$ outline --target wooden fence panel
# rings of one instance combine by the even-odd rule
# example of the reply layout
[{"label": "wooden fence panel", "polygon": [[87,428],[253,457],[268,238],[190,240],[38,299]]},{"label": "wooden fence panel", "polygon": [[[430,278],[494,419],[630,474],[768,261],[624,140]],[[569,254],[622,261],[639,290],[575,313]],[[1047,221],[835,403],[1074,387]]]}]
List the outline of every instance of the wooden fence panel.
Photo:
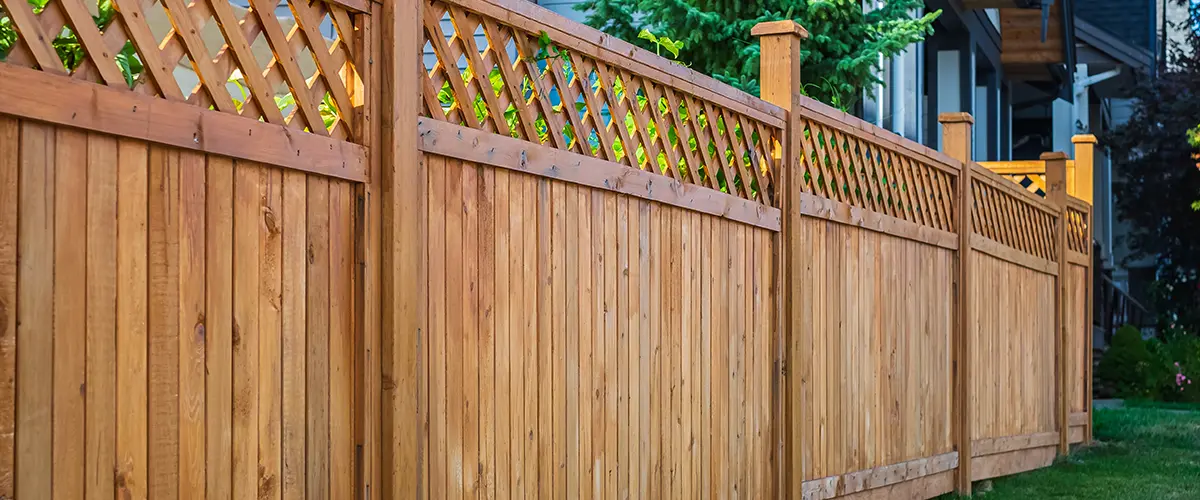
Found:
[{"label": "wooden fence panel", "polygon": [[[422,354],[428,367],[430,420],[427,433],[431,499],[476,492],[508,499],[526,497],[538,489],[572,498],[614,498],[629,495],[697,498],[703,494],[761,498],[769,492],[770,383],[773,304],[771,300],[771,231],[651,201],[427,153],[429,209],[430,245],[430,341]],[[702,470],[711,470],[717,476],[702,482]]]},{"label": "wooden fence panel", "polygon": [[[5,485],[22,498],[96,498],[219,498],[230,493],[268,498],[295,497],[307,473],[310,497],[350,498],[354,493],[354,380],[351,368],[357,339],[353,333],[353,183],[310,175],[306,194],[304,173],[0,115],[0,136],[0,162],[5,178],[18,179],[0,199],[19,201],[10,213],[15,230],[1,237],[21,249],[8,290],[18,298],[16,341],[3,350],[3,380],[16,380],[15,392],[0,400],[0,415],[12,415],[16,447],[0,447],[0,455],[17,462],[5,468]],[[295,450],[308,450],[308,469],[296,461]]]},{"label": "wooden fence panel", "polygon": [[1055,431],[1055,396],[1053,384],[1056,348],[1054,330],[1054,276],[1041,273],[981,252],[971,254],[970,266],[973,280],[972,301],[974,324],[969,327],[972,349],[970,360],[974,371],[970,394],[973,408],[972,435],[973,440]]},{"label": "wooden fence panel", "polygon": [[1087,300],[1087,289],[1090,284],[1088,267],[1072,264],[1067,267],[1065,302],[1066,300],[1065,328],[1069,347],[1067,351],[1067,398],[1069,403],[1068,410],[1073,414],[1089,413],[1087,392],[1091,388],[1087,380],[1090,376],[1090,366],[1092,362],[1092,328]]},{"label": "wooden fence panel", "polygon": [[802,473],[807,486],[848,473],[870,470],[951,452],[951,347],[954,251],[911,240],[821,219],[805,217],[798,228],[800,241],[805,242],[804,268],[798,271],[804,294],[796,299],[796,313],[805,317],[801,349],[812,353],[810,362],[797,367],[806,388],[802,395],[804,457]]}]

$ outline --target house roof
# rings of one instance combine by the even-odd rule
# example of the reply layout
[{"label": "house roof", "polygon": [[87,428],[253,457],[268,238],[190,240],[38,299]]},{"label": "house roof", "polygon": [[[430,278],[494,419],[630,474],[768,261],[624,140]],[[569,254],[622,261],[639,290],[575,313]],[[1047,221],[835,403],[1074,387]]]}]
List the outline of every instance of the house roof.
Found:
[{"label": "house roof", "polygon": [[1077,40],[1101,52],[1117,62],[1131,67],[1136,70],[1148,70],[1154,67],[1156,57],[1150,48],[1139,46],[1129,40],[1114,34],[1105,29],[1081,19],[1076,19],[1076,34]]}]

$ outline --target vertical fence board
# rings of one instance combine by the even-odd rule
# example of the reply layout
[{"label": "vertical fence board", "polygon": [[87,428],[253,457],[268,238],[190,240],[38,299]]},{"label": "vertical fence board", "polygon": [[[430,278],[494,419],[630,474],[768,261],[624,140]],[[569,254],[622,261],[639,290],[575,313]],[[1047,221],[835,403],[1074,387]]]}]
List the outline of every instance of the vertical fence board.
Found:
[{"label": "vertical fence board", "polygon": [[331,499],[349,499],[353,497],[355,457],[354,383],[355,335],[353,311],[353,250],[352,189],[348,182],[330,180],[328,201],[329,299],[328,377],[329,486]]},{"label": "vertical fence board", "polygon": [[[516,329],[511,326],[511,300],[513,288],[509,273],[512,247],[512,232],[510,221],[512,207],[509,188],[509,171],[501,170],[494,173],[494,215],[492,219],[491,239],[484,243],[494,250],[493,280],[492,285],[495,298],[494,313],[494,356],[493,371],[495,378],[495,434],[493,459],[495,499],[506,500],[512,496],[513,486],[511,466],[513,458],[511,451],[512,433],[512,360],[523,353],[512,349],[512,337]],[[512,267],[518,274],[520,269]]]},{"label": "vertical fence board", "polygon": [[330,180],[309,176],[307,183],[307,237],[308,259],[306,286],[308,293],[306,306],[307,320],[306,357],[307,415],[306,498],[328,498],[330,494],[331,455],[330,444],[330,337],[336,333],[330,315],[331,287],[330,256]]},{"label": "vertical fence board", "polygon": [[206,362],[207,374],[206,397],[206,492],[209,498],[228,498],[232,496],[233,412],[233,363],[234,329],[233,321],[234,231],[234,165],[230,159],[210,156],[207,163],[206,222]]},{"label": "vertical fence board", "polygon": [[118,140],[118,261],[117,314],[117,480],[118,497],[143,499],[147,493],[147,300],[147,145],[136,141]]},{"label": "vertical fence board", "polygon": [[262,210],[260,188],[262,167],[248,162],[234,162],[233,242],[233,381],[233,496],[237,498],[258,495],[259,379],[260,354],[259,297],[260,273],[259,250],[259,229],[262,219]]},{"label": "vertical fence board", "polygon": [[206,234],[205,205],[206,168],[204,155],[192,152],[180,152],[178,181],[179,207],[176,215],[179,227],[178,264],[178,288],[179,300],[177,313],[179,361],[179,498],[186,500],[196,500],[205,498],[205,410],[207,361],[205,352],[207,339],[205,310]]},{"label": "vertical fence board", "polygon": [[20,137],[19,213],[24,221],[18,225],[18,267],[16,389],[16,476],[15,480],[16,498],[51,498],[52,446],[52,406],[53,330],[54,186],[55,144],[53,128],[39,123],[22,122]]},{"label": "vertical fence board", "polygon": [[18,209],[20,198],[18,169],[20,165],[20,125],[16,119],[0,114],[0,322],[0,407],[0,495],[13,497],[15,493],[14,487],[16,414],[15,409],[16,398],[17,344],[17,293]]},{"label": "vertical fence board", "polygon": [[166,499],[179,498],[179,418],[180,414],[179,399],[179,275],[179,151],[170,148],[151,146],[149,153],[149,269],[149,347],[148,351],[149,371],[148,417],[149,441],[149,497]]},{"label": "vertical fence board", "polygon": [[289,171],[284,173],[283,181],[281,253],[281,324],[283,335],[281,342],[281,387],[283,399],[281,406],[281,497],[285,500],[305,499],[307,479],[306,443],[307,439],[307,399],[309,395],[307,387],[307,278],[306,267],[308,260],[307,233],[307,180],[305,174]]},{"label": "vertical fence board", "polygon": [[256,466],[259,484],[257,494],[261,500],[276,500],[282,498],[282,418],[284,390],[283,379],[283,340],[282,295],[284,207],[283,202],[284,189],[283,170],[265,167],[260,172],[259,194],[261,218],[256,234],[259,250],[258,317],[259,335],[258,342],[259,362],[257,375],[259,412],[256,427],[258,442]]},{"label": "vertical fence board", "polygon": [[[430,371],[429,375],[430,395],[430,442],[435,445],[432,449],[445,449],[449,444],[447,432],[447,382],[449,375],[448,368],[448,345],[451,333],[447,328],[447,315],[454,316],[454,309],[450,307],[448,291],[448,277],[451,269],[446,263],[460,251],[447,246],[453,229],[448,222],[453,211],[449,209],[446,187],[448,167],[444,159],[433,157],[427,160],[429,171],[428,182],[429,190],[428,227],[444,229],[440,231],[431,231],[429,235],[429,333]],[[431,453],[429,485],[430,499],[446,499],[449,483],[446,459]],[[460,232],[454,237],[461,238]]]},{"label": "vertical fence board", "polygon": [[[86,322],[86,246],[81,244],[56,244],[54,251],[54,267],[55,273],[53,335],[53,498],[82,498],[84,491],[84,469]],[[66,243],[86,231],[87,187],[87,134],[78,130],[58,129],[56,140],[54,203],[54,241]]]}]

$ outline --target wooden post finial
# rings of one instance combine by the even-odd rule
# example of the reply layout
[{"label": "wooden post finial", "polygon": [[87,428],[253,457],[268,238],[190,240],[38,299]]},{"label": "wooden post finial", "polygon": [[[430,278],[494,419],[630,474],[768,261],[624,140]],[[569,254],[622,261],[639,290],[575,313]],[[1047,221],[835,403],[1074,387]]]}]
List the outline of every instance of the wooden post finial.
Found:
[{"label": "wooden post finial", "polygon": [[[972,130],[974,122],[972,115],[964,112],[954,112],[952,113],[941,113],[938,118],[943,127],[943,149],[947,155],[966,164],[972,160]],[[963,171],[970,170],[964,166]]]},{"label": "wooden post finial", "polygon": [[752,28],[751,35],[758,37],[774,35],[785,35],[789,34],[797,36],[802,39],[807,39],[809,35],[808,31],[795,20],[788,20],[761,22],[757,24]]},{"label": "wooden post finial", "polygon": [[965,112],[947,112],[939,114],[938,119],[939,122],[944,124],[951,123],[961,123],[974,124],[973,116],[969,113]]}]

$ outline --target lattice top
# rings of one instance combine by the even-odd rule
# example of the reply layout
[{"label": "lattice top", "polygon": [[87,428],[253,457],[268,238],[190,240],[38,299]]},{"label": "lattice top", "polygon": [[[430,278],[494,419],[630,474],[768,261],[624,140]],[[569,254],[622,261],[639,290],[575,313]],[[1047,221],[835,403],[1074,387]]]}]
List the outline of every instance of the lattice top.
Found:
[{"label": "lattice top", "polygon": [[956,162],[942,154],[906,142],[894,134],[805,97],[802,101],[801,121],[804,131],[803,154],[804,160],[798,173],[804,177],[803,188],[806,192],[944,231],[955,231],[955,205],[954,188],[957,176]]},{"label": "lattice top", "polygon": [[1054,231],[1057,220],[1057,210],[1041,199],[1021,191],[1019,187],[990,175],[983,167],[976,166],[972,179],[972,194],[974,203],[972,209],[972,228],[975,233],[1014,249],[1046,260],[1055,261],[1057,256]]},{"label": "lattice top", "polygon": [[767,205],[775,206],[773,182],[781,146],[782,111],[764,104],[753,107],[715,93],[692,82],[711,80],[684,68],[670,68],[687,72],[687,81],[638,62],[638,58],[656,58],[655,64],[671,66],[670,62],[625,44],[628,53],[618,53],[607,47],[619,43],[589,28],[578,26],[526,2],[510,0],[433,0],[424,7],[425,47],[423,93],[426,116],[658,173],[684,182],[712,188]]},{"label": "lattice top", "polygon": [[353,11],[318,0],[250,0],[247,10],[222,0],[0,0],[0,61],[6,63],[173,100],[341,139],[355,139],[350,116],[363,97],[355,67]]},{"label": "lattice top", "polygon": [[1067,247],[1073,251],[1086,254],[1090,253],[1089,228],[1091,221],[1091,208],[1087,203],[1072,197],[1068,202],[1066,217],[1067,225]]}]

